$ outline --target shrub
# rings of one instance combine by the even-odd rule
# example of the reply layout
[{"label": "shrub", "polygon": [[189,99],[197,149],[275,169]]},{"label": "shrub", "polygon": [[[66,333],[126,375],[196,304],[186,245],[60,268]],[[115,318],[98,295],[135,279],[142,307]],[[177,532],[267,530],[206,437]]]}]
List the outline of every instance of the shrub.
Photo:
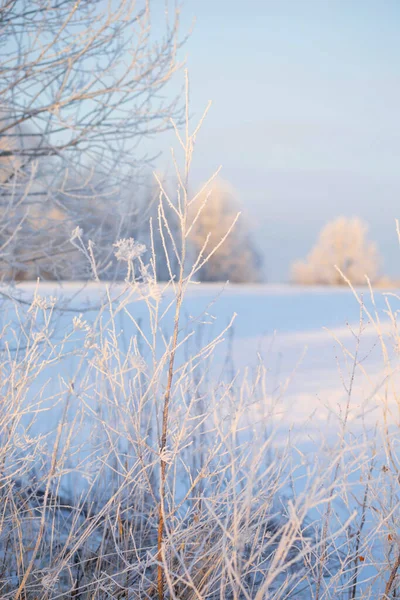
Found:
[{"label": "shrub", "polygon": [[316,244],[305,261],[296,261],[292,267],[292,279],[295,283],[306,284],[344,285],[345,281],[341,273],[354,284],[364,284],[366,274],[373,284],[378,278],[380,259],[375,244],[367,240],[366,236],[368,228],[364,222],[357,218],[348,219],[343,216],[326,225],[322,230]]}]

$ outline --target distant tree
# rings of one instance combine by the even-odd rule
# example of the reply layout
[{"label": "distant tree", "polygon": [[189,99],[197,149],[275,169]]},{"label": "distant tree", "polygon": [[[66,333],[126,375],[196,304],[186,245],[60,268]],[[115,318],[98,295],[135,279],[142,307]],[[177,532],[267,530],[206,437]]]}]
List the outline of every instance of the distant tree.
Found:
[{"label": "distant tree", "polygon": [[335,266],[354,284],[364,284],[366,274],[373,283],[377,280],[380,262],[380,258],[375,244],[367,239],[368,226],[358,218],[350,218],[340,217],[325,226],[320,233],[316,244],[305,261],[297,261],[292,265],[291,278],[295,283],[308,284],[341,285],[345,283]]},{"label": "distant tree", "polygon": [[[229,236],[205,264],[199,272],[199,280],[211,282],[228,280],[235,283],[256,282],[261,281],[261,258],[254,245],[246,220],[241,215]],[[189,238],[195,252],[200,252],[206,243],[203,253],[207,254],[211,249],[217,246],[231,226],[239,210],[239,206],[231,187],[225,182],[218,180],[200,194],[192,206],[192,217],[202,207],[189,234]]]}]

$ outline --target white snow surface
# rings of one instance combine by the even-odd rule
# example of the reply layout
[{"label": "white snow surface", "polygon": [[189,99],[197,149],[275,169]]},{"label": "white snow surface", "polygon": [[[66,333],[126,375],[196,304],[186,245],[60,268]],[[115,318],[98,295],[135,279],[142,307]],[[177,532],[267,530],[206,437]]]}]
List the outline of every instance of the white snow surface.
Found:
[{"label": "white snow surface", "polygon": [[[281,433],[298,426],[297,433],[313,430],[320,433],[322,427],[329,431],[332,415],[344,410],[352,363],[344,348],[354,354],[360,323],[360,307],[352,292],[345,287],[337,288],[286,286],[243,286],[211,284],[198,284],[189,288],[184,302],[181,322],[183,333],[194,330],[203,332],[203,339],[210,338],[223,330],[236,314],[232,327],[216,350],[213,362],[213,371],[216,377],[223,366],[230,376],[241,374],[247,369],[253,372],[261,362],[266,366],[270,393],[279,395],[281,406]],[[18,307],[19,314],[27,311],[35,291],[42,297],[57,297],[53,320],[54,336],[60,339],[64,332],[72,327],[73,318],[83,311],[83,319],[90,324],[97,314],[96,307],[103,303],[107,287],[103,284],[82,284],[78,282],[60,285],[49,283],[24,283],[12,288],[2,287],[3,300],[7,295],[27,303],[4,301],[0,318],[3,326],[17,318],[13,306]],[[359,357],[359,362],[368,373],[367,379],[358,368],[351,399],[350,420],[357,424],[374,423],[378,417],[379,404],[376,400],[376,393],[385,381],[385,372],[378,332],[364,314]],[[138,334],[130,318],[119,312],[117,319],[121,344],[127,346],[131,337]],[[62,375],[65,380],[74,376],[75,361],[66,359],[50,373],[41,375],[40,382],[49,376],[55,386],[57,376]],[[149,333],[147,311],[143,300],[130,303],[129,310],[145,333]],[[387,295],[378,291],[375,295],[375,304],[381,318],[383,333],[390,337],[392,328],[385,314]],[[357,290],[363,297],[367,309],[373,310],[368,289]],[[170,333],[173,321],[172,311],[163,322],[163,331]],[[393,351],[391,359],[395,369],[399,363],[394,341],[388,339]],[[400,301],[392,291],[389,297],[393,311],[397,311]],[[164,292],[165,307],[171,300],[173,295],[170,289]],[[119,286],[113,286],[111,296],[115,298],[120,294]],[[51,422],[47,419],[44,428],[51,427]],[[195,353],[196,347],[194,341],[191,350]],[[63,312],[61,307],[68,307],[68,312]],[[83,343],[77,338],[76,344]]]}]

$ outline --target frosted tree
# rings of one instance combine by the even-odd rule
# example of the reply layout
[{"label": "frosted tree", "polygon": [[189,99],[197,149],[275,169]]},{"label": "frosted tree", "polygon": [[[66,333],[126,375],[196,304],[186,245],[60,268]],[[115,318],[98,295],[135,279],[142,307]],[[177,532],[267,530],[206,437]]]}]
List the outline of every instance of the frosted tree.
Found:
[{"label": "frosted tree", "polygon": [[335,266],[354,284],[365,284],[365,275],[373,282],[377,281],[379,270],[380,258],[375,244],[367,239],[368,226],[358,218],[350,218],[340,217],[325,226],[320,233],[316,244],[305,261],[298,261],[293,264],[291,273],[292,281],[301,284],[343,285],[345,281]]},{"label": "frosted tree", "polygon": [[[134,176],[127,186],[130,191],[137,185],[136,172],[148,162],[148,157],[137,148],[142,139],[163,131],[171,126],[171,116],[180,122],[179,97],[170,97],[165,88],[180,66],[177,56],[181,43],[178,35],[179,10],[165,4],[162,20],[153,18],[153,13],[160,10],[157,2],[149,0],[104,2],[100,0],[48,0],[0,0],[0,274],[25,271],[28,276],[34,263],[37,274],[53,271],[55,276],[64,276],[65,249],[54,242],[64,240],[64,235],[58,236],[63,214],[68,224],[76,215],[69,212],[76,181],[89,180],[93,165],[98,165],[104,179],[114,186],[113,199],[119,197],[128,176]],[[113,205],[110,197],[109,214],[113,214]],[[42,236],[44,224],[47,229],[46,235]],[[51,246],[42,246],[51,240]]]},{"label": "frosted tree", "polygon": [[[17,127],[23,138],[17,136],[15,127],[10,130],[10,135],[3,136],[0,140],[0,279],[34,279],[38,276],[55,279],[58,270],[63,273],[63,278],[68,278],[71,262],[71,247],[68,241],[71,228],[64,208],[56,201],[47,185],[48,167],[44,159],[30,160],[25,153],[21,153],[21,138],[26,151],[34,152],[40,138],[32,134],[29,124],[23,124]],[[0,116],[6,114],[0,111]]]},{"label": "frosted tree", "polygon": [[221,245],[220,243],[239,213],[239,206],[232,188],[225,182],[217,180],[207,189],[198,194],[191,208],[194,215],[202,205],[202,209],[189,232],[189,239],[195,252],[207,253],[212,248],[217,248],[199,272],[199,280],[211,282],[228,280],[234,283],[256,282],[261,280],[261,259],[253,244],[246,220],[240,215],[229,237]]}]

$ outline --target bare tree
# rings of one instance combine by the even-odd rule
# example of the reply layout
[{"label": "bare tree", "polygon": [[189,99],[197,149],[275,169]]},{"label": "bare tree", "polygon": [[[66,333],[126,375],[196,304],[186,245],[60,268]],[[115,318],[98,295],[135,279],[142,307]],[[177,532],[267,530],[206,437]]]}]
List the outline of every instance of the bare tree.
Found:
[{"label": "bare tree", "polygon": [[200,206],[204,206],[190,230],[189,238],[196,253],[211,248],[217,248],[198,274],[200,280],[208,282],[229,280],[234,283],[256,282],[261,280],[261,259],[254,246],[244,218],[240,218],[230,236],[225,241],[223,245],[218,245],[224,233],[233,221],[238,212],[238,205],[232,188],[225,182],[218,180],[208,189],[204,189],[196,198],[192,206],[192,211],[197,211]]},{"label": "bare tree", "polygon": [[[118,0],[108,3],[97,0],[0,0],[0,233],[1,237],[0,258],[3,273],[15,269],[14,260],[19,268],[31,272],[33,263],[38,273],[49,268],[49,251],[37,243],[39,232],[43,233],[44,217],[59,230],[61,221],[65,221],[71,230],[76,214],[71,214],[68,199],[73,195],[77,180],[87,182],[87,190],[92,189],[89,181],[93,165],[97,165],[108,188],[113,184],[115,197],[120,194],[122,183],[152,158],[139,153],[138,145],[144,138],[166,130],[172,117],[180,119],[179,98],[168,94],[167,85],[180,65],[177,59],[177,52],[181,44],[178,38],[179,10],[166,11],[164,32],[161,38],[152,24],[163,12],[148,0]],[[65,257],[66,247],[57,251],[53,246],[51,250],[52,268],[57,273],[56,256]],[[22,231],[22,222],[25,226],[23,244],[24,252],[15,254]],[[54,223],[47,217],[55,209],[65,218]],[[59,237],[51,232],[50,240]],[[7,242],[12,234],[13,244]],[[7,252],[1,250],[6,243]]]},{"label": "bare tree", "polygon": [[325,226],[322,230],[316,244],[305,261],[296,261],[292,267],[292,280],[297,283],[308,284],[344,285],[345,281],[341,273],[354,284],[364,284],[366,274],[372,283],[376,281],[378,277],[380,261],[379,255],[375,244],[367,240],[368,226],[358,218],[350,218],[340,217]]}]

